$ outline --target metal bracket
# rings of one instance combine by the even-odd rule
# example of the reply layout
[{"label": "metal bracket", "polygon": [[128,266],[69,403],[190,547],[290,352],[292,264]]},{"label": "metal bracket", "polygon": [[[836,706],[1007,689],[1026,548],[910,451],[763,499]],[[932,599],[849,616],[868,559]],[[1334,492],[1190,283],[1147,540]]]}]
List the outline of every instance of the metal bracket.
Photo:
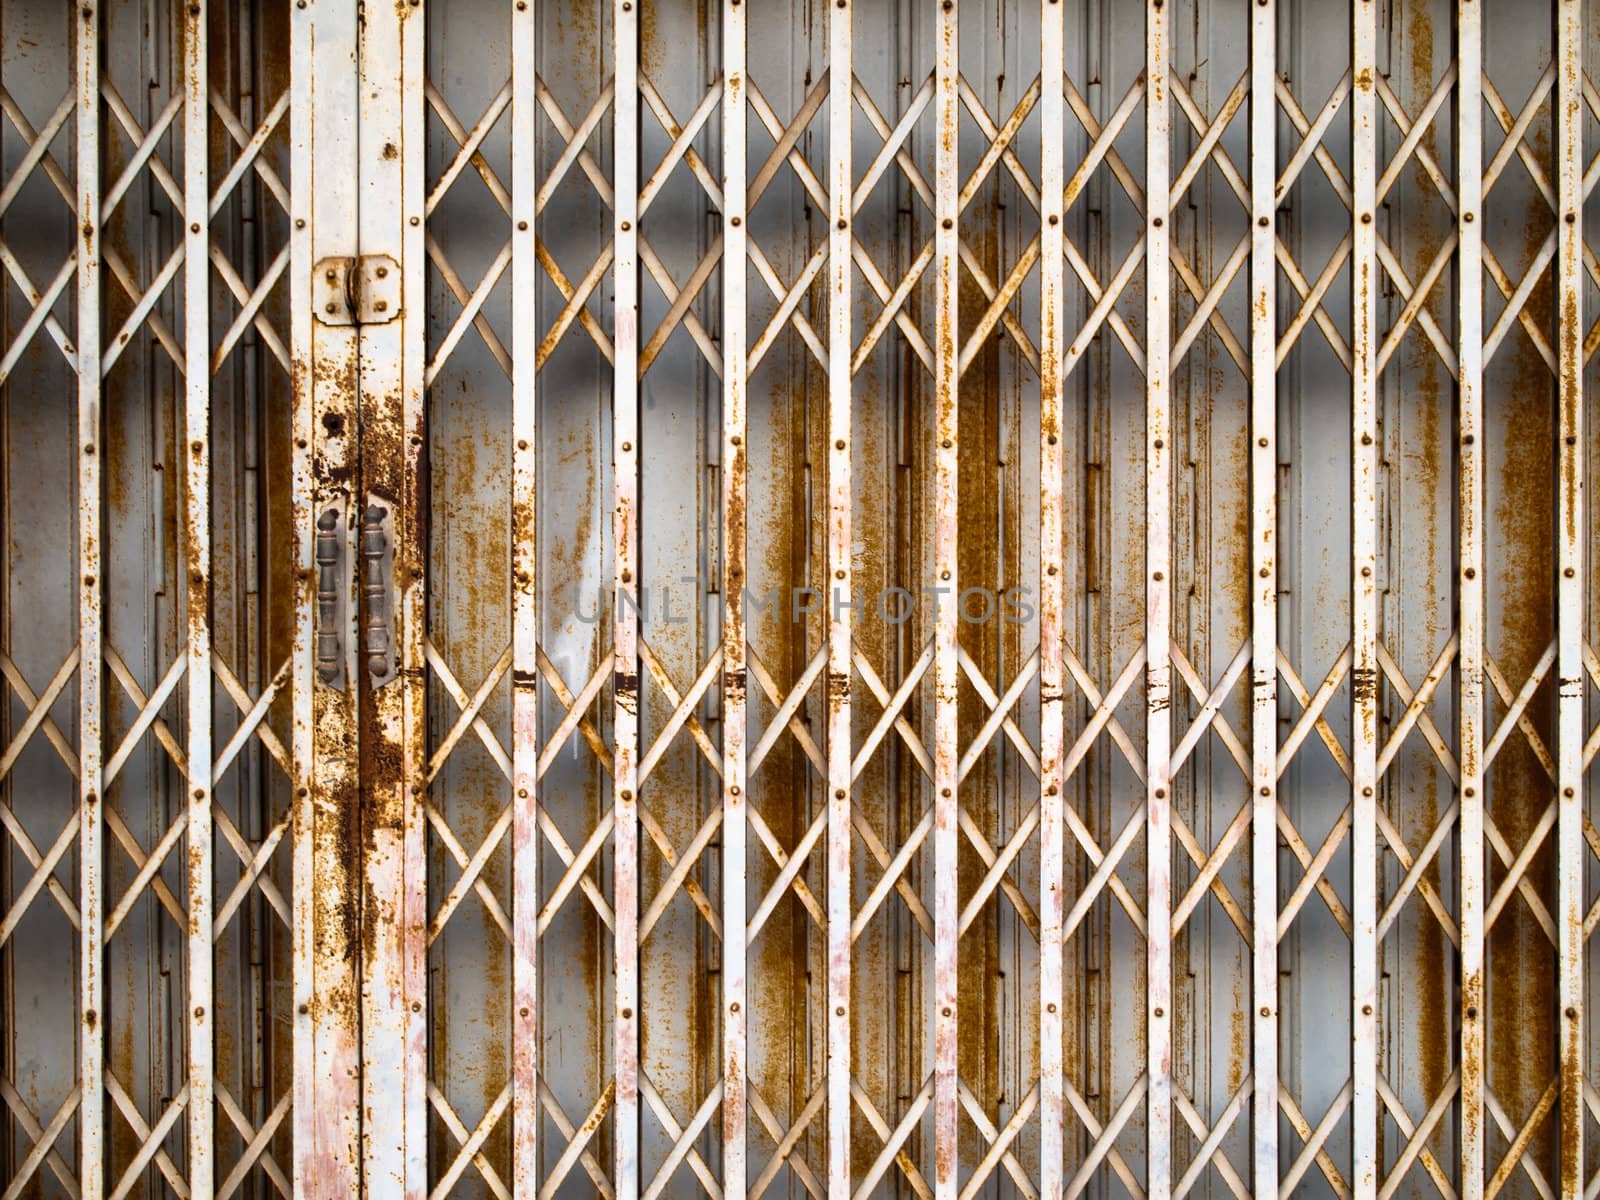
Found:
[{"label": "metal bracket", "polygon": [[345,550],[346,540],[344,506],[335,504],[324,508],[317,518],[315,543],[317,608],[316,655],[317,678],[321,685],[337,690],[344,690],[346,678],[345,662],[346,654],[344,633],[348,621],[345,604],[346,586]]},{"label": "metal bracket", "polygon": [[365,255],[360,257],[337,256],[321,259],[315,265],[313,275],[314,316],[326,326],[379,325],[398,319],[404,309],[399,264],[390,255]]},{"label": "metal bracket", "polygon": [[396,638],[395,633],[394,540],[395,526],[393,505],[375,496],[369,498],[360,518],[360,543],[363,609],[360,626],[361,656],[372,687],[382,687],[397,678]]}]

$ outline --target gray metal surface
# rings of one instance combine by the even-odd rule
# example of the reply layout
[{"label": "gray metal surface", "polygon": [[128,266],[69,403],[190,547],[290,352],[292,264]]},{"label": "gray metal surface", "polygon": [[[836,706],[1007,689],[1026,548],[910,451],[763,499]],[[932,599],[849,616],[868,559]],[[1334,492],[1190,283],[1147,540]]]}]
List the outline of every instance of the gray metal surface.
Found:
[{"label": "gray metal surface", "polygon": [[[1599,263],[1583,239],[1600,119],[1598,13],[1578,0],[658,0],[429,0],[398,5],[0,2],[3,544],[0,740],[0,1196],[744,1196],[1585,1196],[1600,1184],[1600,1047],[1588,1010],[1600,851],[1590,812],[1600,731],[1593,356]],[[316,263],[387,255],[398,312],[361,325],[317,316]],[[343,669],[318,678],[316,516],[343,514],[334,577]],[[355,647],[373,627],[392,634],[398,673],[372,679]],[[361,558],[360,516],[385,511],[385,554]]]}]

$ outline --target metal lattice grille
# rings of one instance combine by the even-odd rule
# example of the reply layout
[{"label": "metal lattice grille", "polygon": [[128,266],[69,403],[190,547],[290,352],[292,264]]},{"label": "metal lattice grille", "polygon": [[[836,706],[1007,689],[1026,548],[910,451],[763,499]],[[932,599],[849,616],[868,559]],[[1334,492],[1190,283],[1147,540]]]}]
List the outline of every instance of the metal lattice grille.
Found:
[{"label": "metal lattice grille", "polygon": [[1588,938],[1600,915],[1600,840],[1588,809],[1600,728],[1591,373],[1600,272],[1583,217],[1600,166],[1595,14],[1578,0],[1117,0],[651,0],[5,4],[0,7],[0,239],[5,543],[0,750],[1,1193],[15,1196],[1087,1196],[1576,1197],[1600,1188]]}]

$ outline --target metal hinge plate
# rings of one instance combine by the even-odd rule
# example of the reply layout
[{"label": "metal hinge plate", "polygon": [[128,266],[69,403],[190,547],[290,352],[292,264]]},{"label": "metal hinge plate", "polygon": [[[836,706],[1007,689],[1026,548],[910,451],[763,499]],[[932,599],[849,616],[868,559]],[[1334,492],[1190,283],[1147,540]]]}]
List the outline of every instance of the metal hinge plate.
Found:
[{"label": "metal hinge plate", "polygon": [[313,290],[315,316],[322,324],[330,326],[379,325],[397,319],[402,313],[401,277],[396,260],[388,255],[331,256],[318,261],[314,269]]}]

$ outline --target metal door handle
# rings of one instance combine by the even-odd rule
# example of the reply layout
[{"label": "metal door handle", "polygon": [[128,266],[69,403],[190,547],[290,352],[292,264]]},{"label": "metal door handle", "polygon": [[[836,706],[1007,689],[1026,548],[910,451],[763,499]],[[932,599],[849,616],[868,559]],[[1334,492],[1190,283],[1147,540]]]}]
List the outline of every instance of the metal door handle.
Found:
[{"label": "metal door handle", "polygon": [[370,504],[363,511],[361,525],[361,552],[363,560],[363,601],[362,636],[367,669],[375,684],[386,682],[394,675],[391,640],[390,587],[387,574],[391,564],[386,526],[389,513],[382,505]]},{"label": "metal door handle", "polygon": [[340,513],[339,508],[328,508],[318,517],[315,550],[317,566],[317,598],[318,628],[316,644],[316,659],[319,678],[325,685],[338,686],[343,672],[343,643],[339,613],[340,608],[342,540],[339,529]]}]

